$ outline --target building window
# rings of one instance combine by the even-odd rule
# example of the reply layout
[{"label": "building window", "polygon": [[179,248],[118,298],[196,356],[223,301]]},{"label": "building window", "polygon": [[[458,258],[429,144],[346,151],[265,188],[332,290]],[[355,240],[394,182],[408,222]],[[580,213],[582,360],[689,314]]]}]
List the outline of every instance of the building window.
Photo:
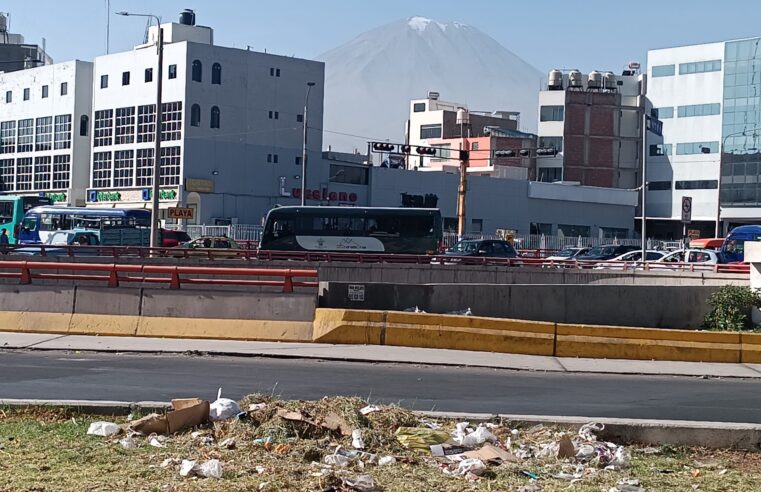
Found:
[{"label": "building window", "polygon": [[137,142],[142,143],[153,142],[155,138],[156,122],[155,104],[153,105],[143,105],[138,107],[137,128]]},{"label": "building window", "polygon": [[144,72],[144,82],[147,83],[152,82],[153,78],[153,69],[151,68],[146,68]]},{"label": "building window", "polygon": [[720,103],[712,103],[710,104],[704,104],[680,106],[678,108],[678,117],[688,117],[701,116],[718,115],[721,113],[720,108]]},{"label": "building window", "polygon": [[538,148],[550,148],[554,149],[558,153],[563,151],[563,137],[558,137],[539,137],[538,144]]},{"label": "building window", "polygon": [[539,181],[544,182],[554,182],[562,180],[562,167],[544,167],[538,169],[539,177]]},{"label": "building window", "polygon": [[4,159],[0,161],[0,191],[13,191],[15,187],[15,167],[13,159]]},{"label": "building window", "polygon": [[177,65],[175,64],[170,64],[168,68],[168,78],[171,79],[175,79],[177,76]]},{"label": "building window", "polygon": [[194,60],[192,63],[191,73],[191,77],[192,81],[198,82],[202,82],[202,74],[203,70],[202,68],[202,64],[200,60]]},{"label": "building window", "polygon": [[161,125],[162,135],[161,137],[162,141],[169,141],[180,140],[181,136],[182,122],[182,102],[172,102],[168,103],[162,104],[162,121]]},{"label": "building window", "polygon": [[41,89],[41,97],[44,98],[48,98],[49,94],[49,86],[47,85],[43,85]]},{"label": "building window", "polygon": [[126,71],[122,73],[122,85],[125,86],[129,85],[130,83],[130,72],[128,71]]},{"label": "building window", "polygon": [[274,68],[272,67],[270,67],[270,76],[274,76]]},{"label": "building window", "polygon": [[471,222],[471,231],[469,232],[476,233],[482,233],[483,231],[483,219],[472,219]]},{"label": "building window", "polygon": [[303,114],[297,114],[296,117],[296,121],[300,123],[303,123]]},{"label": "building window", "polygon": [[421,125],[420,130],[420,139],[424,139],[441,138],[442,134],[442,124],[433,124],[431,125]]},{"label": "building window", "polygon": [[279,112],[270,110],[269,113],[269,119],[279,119]]},{"label": "building window", "polygon": [[215,62],[212,66],[212,84],[215,85],[221,85],[221,77],[222,69],[220,64]]},{"label": "building window", "polygon": [[718,189],[718,180],[693,180],[689,181],[675,181],[675,189],[680,190],[693,190]]},{"label": "building window", "polygon": [[476,151],[474,150],[479,150],[479,143],[477,142],[472,142],[470,151],[471,150]]},{"label": "building window", "polygon": [[17,166],[16,173],[16,191],[30,191],[32,187],[33,170],[32,157],[26,157],[24,158],[18,158],[16,162]]},{"label": "building window", "polygon": [[179,145],[174,147],[161,148],[160,186],[174,186],[179,185],[180,179],[180,149]]},{"label": "building window", "polygon": [[116,108],[115,133],[114,143],[117,145],[122,144],[129,144],[134,143],[135,123],[135,107]]},{"label": "building window", "polygon": [[52,149],[53,118],[51,117],[36,118],[35,145],[35,151],[47,151]]},{"label": "building window", "polygon": [[668,65],[652,66],[652,77],[660,77],[673,76],[675,73],[675,65],[671,64],[672,65]]},{"label": "building window", "polygon": [[220,128],[220,110],[217,106],[213,106],[211,109],[210,122],[210,128]]},{"label": "building window", "polygon": [[34,120],[31,119],[18,120],[18,141],[17,152],[20,153],[33,151],[34,137]]},{"label": "building window", "polygon": [[426,110],[426,103],[414,103],[413,106],[413,112],[425,112]]},{"label": "building window", "polygon": [[152,186],[153,166],[154,149],[138,149],[136,156],[136,179],[135,186]]},{"label": "building window", "polygon": [[300,156],[296,156],[295,159],[295,165],[301,165],[301,158]]},{"label": "building window", "polygon": [[54,149],[58,150],[71,148],[72,130],[72,115],[56,115],[54,122]]},{"label": "building window", "polygon": [[357,185],[368,185],[368,168],[366,167],[353,166],[334,164],[330,164],[330,182]]},{"label": "building window", "polygon": [[35,157],[34,164],[34,190],[46,190],[51,188],[52,169],[50,156],[41,156]]},{"label": "building window", "polygon": [[567,237],[590,237],[590,226],[558,224],[558,233],[562,232],[563,235]]},{"label": "building window", "polygon": [[278,68],[270,68],[270,76],[279,77],[280,77],[281,73],[281,70]]},{"label": "building window", "polygon": [[706,153],[718,153],[719,143],[717,140],[713,142],[701,142],[681,143],[677,143],[676,154],[679,155],[690,155]]},{"label": "building window", "polygon": [[6,91],[5,98],[5,102],[7,103],[11,103],[12,101],[12,91]]},{"label": "building window", "polygon": [[648,191],[664,191],[671,190],[671,181],[652,181],[647,183],[647,187]]},{"label": "building window", "polygon": [[108,86],[108,75],[102,75],[100,79],[100,88],[103,89],[107,88]]},{"label": "building window", "polygon": [[656,113],[655,117],[661,120],[673,118],[674,114],[674,108],[672,107],[662,107],[660,108],[655,108]]},{"label": "building window", "polygon": [[89,116],[87,115],[81,115],[80,120],[79,136],[87,136],[89,131]]},{"label": "building window", "polygon": [[280,77],[281,75],[281,69],[277,68],[276,71],[275,75],[276,77]]},{"label": "building window", "polygon": [[70,155],[57,155],[53,157],[53,178],[52,189],[60,190],[69,188],[71,171],[70,166]]},{"label": "building window", "polygon": [[628,229],[620,228],[604,227],[600,227],[600,231],[602,232],[602,237],[605,239],[623,239],[628,237],[629,231]]},{"label": "building window", "polygon": [[95,188],[109,188],[111,185],[111,152],[95,152],[93,155],[92,178],[92,186]]},{"label": "building window", "polygon": [[552,224],[548,223],[535,223],[531,222],[530,225],[530,235],[552,235]]},{"label": "building window", "polygon": [[8,154],[15,153],[16,145],[16,120],[12,121],[7,121],[0,123],[0,154]]},{"label": "building window", "polygon": [[95,147],[112,145],[113,127],[113,112],[112,108],[107,110],[95,111],[94,130],[94,141],[93,146]]},{"label": "building window", "polygon": [[710,72],[721,71],[721,60],[711,60],[707,61],[686,63],[679,64],[679,74],[681,75]]},{"label": "building window", "polygon": [[134,160],[133,162],[134,150],[127,150],[125,151],[118,151],[114,152],[113,183],[113,187],[133,187]]},{"label": "building window", "polygon": [[540,121],[564,121],[564,106],[540,106]]},{"label": "building window", "polygon": [[60,95],[63,96],[67,95],[68,93],[68,83],[66,82],[62,82],[60,85]]},{"label": "building window", "polygon": [[668,156],[672,154],[672,144],[655,144],[649,146],[649,156]]},{"label": "building window", "polygon": [[30,98],[30,90],[29,88],[25,88],[24,90],[23,88],[23,99],[24,101],[28,101]]},{"label": "building window", "polygon": [[191,105],[191,120],[190,122],[191,126],[198,127],[200,126],[201,114],[201,110],[200,105],[196,104]]}]

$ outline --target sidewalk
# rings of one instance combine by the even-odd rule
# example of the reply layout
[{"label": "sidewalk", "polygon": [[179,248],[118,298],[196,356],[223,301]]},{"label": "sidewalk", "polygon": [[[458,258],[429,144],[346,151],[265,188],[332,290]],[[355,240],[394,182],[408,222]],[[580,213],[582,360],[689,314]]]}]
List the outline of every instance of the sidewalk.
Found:
[{"label": "sidewalk", "polygon": [[202,352],[212,355],[318,359],[327,360],[461,366],[551,372],[692,376],[747,378],[761,378],[761,364],[740,364],[567,358],[437,349],[366,345],[339,345],[308,343],[250,342],[244,341],[123,337],[35,334],[0,332],[0,350],[20,349],[29,350],[67,350],[104,352],[169,353]]}]

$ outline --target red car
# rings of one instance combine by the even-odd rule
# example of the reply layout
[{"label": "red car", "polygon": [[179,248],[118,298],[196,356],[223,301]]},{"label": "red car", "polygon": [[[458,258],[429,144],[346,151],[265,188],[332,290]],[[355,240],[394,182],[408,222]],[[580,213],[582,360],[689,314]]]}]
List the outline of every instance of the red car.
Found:
[{"label": "red car", "polygon": [[177,230],[161,229],[161,235],[162,247],[169,248],[178,246],[179,244],[187,242],[191,240],[190,236],[186,232]]}]

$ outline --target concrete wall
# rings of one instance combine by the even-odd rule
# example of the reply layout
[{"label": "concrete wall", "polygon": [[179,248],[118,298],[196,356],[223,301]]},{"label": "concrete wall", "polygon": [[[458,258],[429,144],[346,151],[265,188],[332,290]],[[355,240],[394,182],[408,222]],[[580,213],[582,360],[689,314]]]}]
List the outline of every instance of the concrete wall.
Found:
[{"label": "concrete wall", "polygon": [[703,286],[577,285],[530,285],[454,284],[404,285],[381,283],[361,283],[365,290],[365,301],[350,301],[348,295],[348,282],[320,282],[319,307],[385,310],[401,310],[416,307],[431,313],[446,313],[470,308],[475,316],[480,316],[566,323],[688,329],[699,329],[707,310],[707,298],[719,287]]}]

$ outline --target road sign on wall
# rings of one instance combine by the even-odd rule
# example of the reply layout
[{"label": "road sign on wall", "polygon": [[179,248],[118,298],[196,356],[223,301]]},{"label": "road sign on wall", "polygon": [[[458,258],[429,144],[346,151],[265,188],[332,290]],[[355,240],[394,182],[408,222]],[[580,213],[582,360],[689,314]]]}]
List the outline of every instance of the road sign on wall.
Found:
[{"label": "road sign on wall", "polygon": [[168,207],[168,218],[173,219],[185,219],[192,220],[194,217],[194,208],[172,207]]},{"label": "road sign on wall", "polygon": [[692,206],[692,197],[684,196],[682,198],[681,215],[681,219],[683,223],[687,223],[691,222]]}]

